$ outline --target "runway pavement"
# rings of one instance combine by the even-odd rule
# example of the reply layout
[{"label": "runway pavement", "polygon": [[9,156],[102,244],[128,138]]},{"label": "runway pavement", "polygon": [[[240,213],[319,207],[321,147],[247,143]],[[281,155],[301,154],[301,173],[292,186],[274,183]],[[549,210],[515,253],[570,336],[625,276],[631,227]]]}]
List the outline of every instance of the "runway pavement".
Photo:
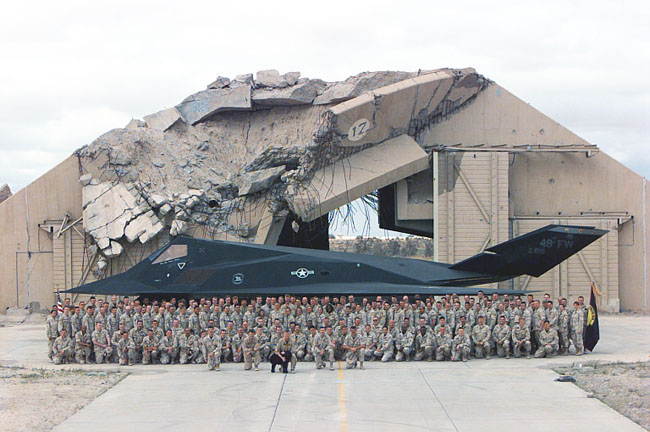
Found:
[{"label": "runway pavement", "polygon": [[[546,431],[558,428],[574,431],[642,431],[642,428],[587,394],[573,384],[556,382],[551,366],[575,362],[648,360],[650,352],[650,316],[601,316],[601,340],[594,353],[580,357],[562,356],[549,359],[513,359],[471,360],[466,363],[436,362],[366,363],[366,370],[345,370],[342,363],[336,371],[314,369],[313,363],[299,363],[296,375],[271,374],[266,364],[257,372],[245,372],[241,364],[224,364],[221,372],[210,372],[205,365],[160,365],[120,367],[132,374],[58,426],[54,431],[127,431],[188,429],[195,432],[217,430],[262,431],[380,431],[413,430],[458,431]],[[24,325],[0,328],[0,364],[56,368],[78,365],[55,366],[47,361],[44,325]],[[116,365],[88,365],[87,369],[119,369]]]}]

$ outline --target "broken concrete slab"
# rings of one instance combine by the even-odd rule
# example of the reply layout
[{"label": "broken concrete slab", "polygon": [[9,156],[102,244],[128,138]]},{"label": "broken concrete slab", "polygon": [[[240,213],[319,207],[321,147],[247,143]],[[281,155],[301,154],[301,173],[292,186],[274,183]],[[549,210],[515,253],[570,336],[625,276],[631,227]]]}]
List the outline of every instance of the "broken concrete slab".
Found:
[{"label": "broken concrete slab", "polygon": [[131,119],[124,129],[130,130],[134,130],[138,128],[146,127],[146,123],[141,120],[137,119]]},{"label": "broken concrete slab", "polygon": [[178,110],[174,107],[172,107],[144,117],[144,121],[145,121],[148,127],[156,130],[165,131],[174,125],[177,121],[181,120],[181,116]]},{"label": "broken concrete slab", "polygon": [[90,184],[92,180],[92,175],[90,174],[84,174],[86,175],[82,175],[79,179],[79,183],[80,182],[82,186],[86,186]]},{"label": "broken concrete slab", "polygon": [[121,244],[117,241],[111,240],[110,242],[110,246],[102,251],[107,258],[114,258],[118,256],[123,252],[123,248]]},{"label": "broken concrete slab", "polygon": [[320,91],[325,88],[326,84],[323,80],[310,80],[304,83],[280,89],[274,88],[268,88],[254,89],[252,97],[253,101],[256,105],[267,106],[277,106],[282,105],[287,106],[294,105],[311,104]]},{"label": "broken concrete slab", "polygon": [[9,198],[12,194],[11,190],[8,184],[3,184],[0,188],[0,203],[4,201]]},{"label": "broken concrete slab", "polygon": [[268,189],[281,175],[285,170],[285,166],[281,166],[245,173],[233,179],[238,188],[240,196],[248,195]]},{"label": "broken concrete slab", "polygon": [[186,232],[188,228],[188,224],[184,221],[180,220],[174,220],[171,225],[170,230],[170,235],[173,237],[180,235]]},{"label": "broken concrete slab", "polygon": [[253,82],[253,76],[252,72],[247,74],[241,74],[236,76],[234,80],[236,82],[246,84],[252,84]]},{"label": "broken concrete slab", "polygon": [[295,85],[298,81],[300,77],[301,73],[299,72],[288,72],[284,74],[283,73],[282,77],[287,83],[290,87],[291,86]]},{"label": "broken concrete slab", "polygon": [[311,221],[335,209],[369,193],[421,171],[429,167],[428,155],[409,135],[401,135],[327,166],[317,171],[309,183],[298,187],[290,185],[287,190],[287,202],[292,211],[304,221]]},{"label": "broken concrete slab", "polygon": [[84,229],[98,241],[104,238],[118,240],[124,236],[124,231],[128,223],[143,212],[143,208],[137,204],[137,200],[125,183],[119,183],[115,185],[105,182],[98,185],[90,184],[82,188],[82,198],[84,205],[83,215],[84,219]]},{"label": "broken concrete slab", "polygon": [[227,87],[230,85],[231,81],[228,77],[220,76],[218,76],[216,80],[210,84],[208,86],[209,89],[217,89]]},{"label": "broken concrete slab", "polygon": [[267,70],[258,71],[256,75],[255,82],[256,87],[261,87],[282,88],[286,87],[290,84],[281,76],[277,70],[271,69]]},{"label": "broken concrete slab", "polygon": [[378,71],[376,72],[365,72],[349,78],[342,82],[334,83],[330,86],[319,96],[314,101],[314,105],[329,104],[342,102],[361,95],[366,92],[416,76],[418,73],[406,72],[384,71]]},{"label": "broken concrete slab", "polygon": [[159,218],[151,210],[140,215],[136,218],[130,221],[125,228],[124,233],[129,242],[133,242],[137,239],[144,237],[149,238],[157,234],[162,228],[158,229],[158,225],[161,223]]},{"label": "broken concrete slab", "polygon": [[252,110],[251,93],[251,87],[247,85],[243,85],[233,89],[224,88],[222,89],[210,89],[201,91],[190,96],[176,106],[184,121],[189,124],[193,125],[219,112],[248,110]]},{"label": "broken concrete slab", "polygon": [[169,202],[169,198],[165,196],[160,194],[153,194],[148,198],[148,202],[152,207],[157,209],[160,208]]}]

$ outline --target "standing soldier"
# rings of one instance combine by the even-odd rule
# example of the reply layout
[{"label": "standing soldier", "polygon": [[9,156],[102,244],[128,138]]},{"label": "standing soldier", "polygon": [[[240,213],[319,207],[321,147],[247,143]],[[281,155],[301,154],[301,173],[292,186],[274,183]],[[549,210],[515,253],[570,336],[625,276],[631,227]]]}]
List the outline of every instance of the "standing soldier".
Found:
[{"label": "standing soldier", "polygon": [[46,323],[46,335],[48,339],[48,351],[47,355],[50,360],[53,360],[53,347],[55,341],[59,335],[58,330],[57,316],[58,312],[56,309],[52,309],[50,316],[48,316]]},{"label": "standing soldier", "polygon": [[530,335],[530,330],[526,323],[525,317],[521,316],[518,323],[514,325],[511,333],[513,345],[513,351],[516,358],[520,358],[522,347],[525,352],[528,359],[530,359],[531,348]]},{"label": "standing soldier", "polygon": [[539,300],[534,300],[532,306],[532,339],[533,345],[539,344],[539,336],[541,331],[543,330],[545,318],[545,312],[540,306]]},{"label": "standing soldier", "polygon": [[129,363],[132,364],[136,363],[140,363],[142,359],[142,345],[145,335],[143,328],[143,323],[141,320],[136,322],[136,327],[132,328],[129,334],[129,338],[131,342],[129,349]]},{"label": "standing soldier", "polygon": [[481,314],[478,318],[478,324],[473,328],[472,333],[472,340],[474,344],[475,350],[475,358],[482,358],[484,357],[489,360],[490,358],[490,351],[491,349],[489,340],[490,338],[490,331],[489,327],[484,323],[485,319]]},{"label": "standing soldier", "polygon": [[221,345],[220,335],[215,335],[213,327],[208,327],[208,335],[204,338],[203,343],[206,358],[208,367],[209,370],[213,370],[220,371],[221,349],[222,343]]},{"label": "standing soldier", "polygon": [[64,327],[69,337],[74,337],[75,333],[72,333],[71,317],[70,314],[69,307],[65,306],[62,315],[58,316],[58,322],[57,327],[59,334]]},{"label": "standing soldier", "polygon": [[382,362],[386,362],[390,361],[393,357],[394,351],[394,345],[393,338],[387,326],[383,326],[382,333],[379,337],[377,344],[377,348],[374,353],[375,358],[380,358]]},{"label": "standing soldier", "polygon": [[557,331],[551,327],[549,321],[544,321],[544,327],[540,334],[540,344],[538,349],[535,353],[536,358],[548,357],[551,358],[558,348],[558,338]]},{"label": "standing soldier", "polygon": [[505,316],[499,316],[499,324],[495,326],[492,332],[492,337],[496,345],[496,349],[498,357],[504,357],[509,360],[510,354],[510,341],[511,331],[509,326],[505,322]]},{"label": "standing soldier", "polygon": [[570,323],[571,340],[575,348],[576,352],[575,354],[579,356],[583,354],[583,334],[585,318],[584,311],[580,305],[578,301],[574,302],[574,310],[571,316]]},{"label": "standing soldier", "polygon": [[417,335],[415,339],[415,348],[416,346],[415,359],[417,361],[422,361],[426,357],[429,361],[433,361],[433,354],[435,342],[432,333],[427,331],[427,326],[421,326]]},{"label": "standing soldier", "polygon": [[110,361],[111,351],[110,338],[107,331],[102,328],[102,323],[97,321],[96,325],[96,330],[92,333],[91,337],[95,356],[95,363],[99,364]]},{"label": "standing soldier", "polygon": [[244,361],[244,370],[250,370],[254,363],[254,370],[259,371],[259,364],[261,360],[261,348],[259,336],[263,335],[262,328],[258,326],[257,335],[253,329],[249,329],[248,334],[242,341],[242,346]]},{"label": "standing soldier", "polygon": [[326,366],[323,360],[323,357],[328,357],[330,365],[330,370],[334,370],[333,364],[334,360],[334,350],[331,339],[325,332],[325,328],[321,327],[318,334],[315,336],[314,341],[313,352],[316,363],[316,368],[320,369]]},{"label": "standing soldier", "polygon": [[91,339],[90,335],[87,331],[85,325],[82,325],[81,330],[75,334],[75,359],[77,363],[81,364],[85,364],[90,362],[91,347]]},{"label": "standing soldier", "polygon": [[364,337],[357,333],[356,325],[350,328],[350,334],[348,334],[344,341],[343,348],[345,351],[345,356],[348,369],[352,368],[356,368],[357,360],[360,364],[360,369],[364,369],[365,345]]},{"label": "standing soldier", "polygon": [[446,331],[446,327],[442,326],[439,331],[441,332],[435,337],[436,343],[436,347],[435,352],[437,361],[443,361],[449,359],[451,354],[451,350],[452,340],[450,336]]},{"label": "standing soldier", "polygon": [[563,304],[558,305],[558,330],[560,341],[560,354],[564,355],[568,354],[570,342],[569,341],[569,337],[570,317]]},{"label": "standing soldier", "polygon": [[55,364],[71,363],[74,355],[73,350],[72,340],[68,337],[66,329],[62,329],[61,334],[55,340],[53,346],[53,355]]},{"label": "standing soldier", "polygon": [[459,327],[456,335],[453,340],[452,345],[452,361],[457,361],[461,360],[466,363],[470,355],[471,351],[471,341],[469,335],[465,334],[465,327]]},{"label": "standing soldier", "polygon": [[270,339],[268,334],[264,332],[264,327],[258,326],[255,331],[257,339],[259,346],[259,353],[262,360],[266,361],[271,351]]}]

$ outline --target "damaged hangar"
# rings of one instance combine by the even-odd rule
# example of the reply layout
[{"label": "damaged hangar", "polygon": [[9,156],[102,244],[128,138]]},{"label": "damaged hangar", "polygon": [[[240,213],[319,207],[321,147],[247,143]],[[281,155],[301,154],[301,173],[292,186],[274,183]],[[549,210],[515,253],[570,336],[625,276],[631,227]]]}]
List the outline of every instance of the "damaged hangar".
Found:
[{"label": "damaged hangar", "polygon": [[106,133],[0,204],[0,307],[48,308],[59,291],[123,272],[179,234],[203,238],[327,249],[330,212],[371,193],[377,199],[379,223],[382,228],[432,238],[435,261],[454,263],[504,241],[551,223],[594,226],[610,233],[539,278],[524,277],[501,283],[500,288],[539,290],[571,299],[588,294],[592,280],[598,289],[601,307],[607,310],[647,309],[648,186],[645,179],[472,69],[441,69],[412,72],[365,72],[337,83],[301,77],[298,72],[280,74],[274,69],[230,78],[222,77],[176,105]]}]

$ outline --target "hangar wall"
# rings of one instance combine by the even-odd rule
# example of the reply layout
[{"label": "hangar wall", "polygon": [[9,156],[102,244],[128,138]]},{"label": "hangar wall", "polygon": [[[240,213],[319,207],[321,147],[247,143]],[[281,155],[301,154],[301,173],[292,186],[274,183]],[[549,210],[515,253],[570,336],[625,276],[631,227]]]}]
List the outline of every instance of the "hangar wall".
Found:
[{"label": "hangar wall", "polygon": [[[457,261],[468,256],[471,250],[459,250],[456,245],[478,244],[486,236],[485,220],[491,217],[489,195],[483,188],[494,178],[500,179],[504,175],[499,169],[486,171],[480,168],[480,162],[494,158],[507,160],[507,201],[502,194],[497,201],[499,208],[507,203],[510,236],[519,235],[549,223],[561,223],[593,225],[611,230],[607,236],[564,264],[538,279],[515,281],[516,286],[524,286],[572,298],[589,293],[589,279],[594,279],[603,293],[602,301],[613,311],[641,309],[649,310],[648,263],[647,246],[650,239],[648,213],[649,201],[647,180],[600,151],[587,150],[590,144],[496,84],[479,93],[474,103],[422,134],[417,141],[423,146],[438,150],[438,203],[434,205],[434,217],[438,222],[438,232],[435,238],[442,258]],[[467,187],[448,167],[457,167],[465,173],[469,184],[476,183],[474,205],[467,198]],[[478,210],[477,201],[483,202],[484,212]],[[501,215],[493,220],[501,222],[505,217]],[[457,201],[462,195],[465,202]]]}]

